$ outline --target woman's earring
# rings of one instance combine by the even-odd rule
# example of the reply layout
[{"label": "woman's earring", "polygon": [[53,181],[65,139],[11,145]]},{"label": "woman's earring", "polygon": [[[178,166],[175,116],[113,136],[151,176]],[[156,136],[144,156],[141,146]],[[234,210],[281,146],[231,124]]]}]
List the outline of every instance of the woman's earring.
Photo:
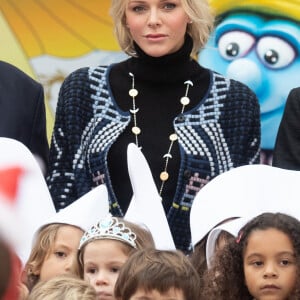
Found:
[{"label": "woman's earring", "polygon": [[192,24],[194,22],[191,20],[187,23]]}]

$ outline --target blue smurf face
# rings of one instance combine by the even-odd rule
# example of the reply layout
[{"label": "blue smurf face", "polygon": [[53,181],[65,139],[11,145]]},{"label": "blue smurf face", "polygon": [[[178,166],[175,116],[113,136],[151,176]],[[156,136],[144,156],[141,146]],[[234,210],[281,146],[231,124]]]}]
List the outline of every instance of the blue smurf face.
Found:
[{"label": "blue smurf face", "polygon": [[300,85],[300,23],[295,22],[283,19],[266,19],[259,15],[242,13],[228,15],[216,28],[205,48],[200,52],[199,59],[200,64],[216,71],[228,77],[241,81],[250,87],[255,93],[259,100],[261,112],[261,128],[262,132],[261,145],[262,149],[273,149],[278,129],[279,124],[281,120],[287,96],[291,89]]}]

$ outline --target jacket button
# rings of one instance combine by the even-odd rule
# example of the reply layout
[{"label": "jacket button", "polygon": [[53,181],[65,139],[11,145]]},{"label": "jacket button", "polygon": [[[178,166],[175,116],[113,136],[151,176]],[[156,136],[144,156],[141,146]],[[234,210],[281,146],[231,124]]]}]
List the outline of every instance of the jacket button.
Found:
[{"label": "jacket button", "polygon": [[184,173],[184,177],[185,179],[189,179],[191,176],[191,171],[189,170],[185,170]]},{"label": "jacket button", "polygon": [[179,115],[177,119],[179,123],[180,122],[184,122],[185,120],[185,116],[181,114],[182,115]]}]

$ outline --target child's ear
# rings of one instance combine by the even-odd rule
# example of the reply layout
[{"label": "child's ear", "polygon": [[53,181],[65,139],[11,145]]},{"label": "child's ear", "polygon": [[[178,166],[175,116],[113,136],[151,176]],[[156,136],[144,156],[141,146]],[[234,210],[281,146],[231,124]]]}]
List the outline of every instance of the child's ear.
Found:
[{"label": "child's ear", "polygon": [[40,270],[37,270],[34,263],[29,263],[22,272],[21,277],[21,282],[30,290],[32,289],[34,285],[38,282],[40,275]]},{"label": "child's ear", "polygon": [[40,269],[37,268],[37,265],[35,261],[34,261],[30,263],[27,268],[27,275],[31,275],[38,276],[40,275]]}]

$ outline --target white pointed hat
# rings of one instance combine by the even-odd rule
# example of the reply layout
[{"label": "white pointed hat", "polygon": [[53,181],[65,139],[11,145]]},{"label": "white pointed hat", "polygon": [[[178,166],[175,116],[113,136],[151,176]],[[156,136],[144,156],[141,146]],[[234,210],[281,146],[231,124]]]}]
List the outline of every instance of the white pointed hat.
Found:
[{"label": "white pointed hat", "polygon": [[24,177],[25,170],[21,166],[17,166],[5,167],[0,166],[0,239],[5,241],[7,243],[14,249],[21,245],[21,230],[22,226],[15,206],[17,201],[18,189],[19,183],[23,175]]},{"label": "white pointed hat", "polygon": [[94,188],[89,192],[85,194],[81,197],[63,209],[56,213],[46,220],[41,226],[42,227],[48,224],[55,223],[59,223],[71,225],[81,228],[83,231],[87,231],[90,227],[100,219],[106,216],[109,212],[109,206],[108,195],[106,185],[102,184]]},{"label": "white pointed hat", "polygon": [[263,212],[280,212],[289,214],[299,219],[300,215],[300,203],[298,193],[298,184],[300,180],[300,171],[296,171],[286,170],[266,165],[247,165],[238,167],[219,175],[212,180],[201,189],[196,196],[191,208],[190,219],[192,241],[193,247],[206,236],[214,227],[231,218],[244,217],[257,215]]},{"label": "white pointed hat", "polygon": [[[33,234],[44,220],[55,213],[55,209],[45,180],[39,165],[34,157],[27,147],[17,140],[0,137],[0,169],[5,170],[19,169],[20,172],[15,173],[12,178],[18,176],[15,180],[8,183],[15,191],[13,198],[15,198],[10,200],[10,205],[5,207],[9,210],[5,210],[2,206],[1,211],[2,228],[5,233],[8,237],[18,255],[23,262],[31,248],[31,243]],[[2,195],[2,201],[8,195]],[[10,230],[16,231],[14,235]]]},{"label": "white pointed hat", "polygon": [[[32,236],[32,244],[34,244],[36,238],[39,231],[43,229],[47,225],[56,223],[61,224],[71,225],[80,228],[83,232],[87,231],[90,227],[100,219],[107,215],[109,211],[109,206],[108,195],[106,186],[103,184],[94,188],[89,192],[85,194],[66,207],[62,209],[58,212],[56,212],[42,222],[39,227],[36,231]],[[29,258],[30,252],[27,252],[26,260]]]},{"label": "white pointed hat", "polygon": [[56,211],[50,194],[42,172],[38,163],[30,151],[21,143],[15,140],[6,138],[0,138],[0,170],[5,170],[11,174],[11,170],[20,170],[12,176],[19,178],[9,183],[9,189],[15,188],[14,199],[8,199],[7,192],[1,194],[1,184],[0,187],[0,210],[2,217],[0,215],[0,234],[6,237],[15,250],[23,263],[25,265],[31,251],[33,241],[37,232],[44,226],[51,223],[62,223],[76,226],[81,228],[85,231],[94,223],[109,212],[109,208],[107,190],[105,185],[98,186],[65,208],[56,213]]},{"label": "white pointed hat", "polygon": [[139,148],[134,144],[132,143],[128,145],[127,155],[128,169],[133,191],[133,196],[124,218],[129,221],[140,224],[144,224],[150,231],[153,237],[157,249],[174,250],[175,246],[163,206],[161,202],[161,198],[158,192],[151,172],[148,164],[144,156]]}]

